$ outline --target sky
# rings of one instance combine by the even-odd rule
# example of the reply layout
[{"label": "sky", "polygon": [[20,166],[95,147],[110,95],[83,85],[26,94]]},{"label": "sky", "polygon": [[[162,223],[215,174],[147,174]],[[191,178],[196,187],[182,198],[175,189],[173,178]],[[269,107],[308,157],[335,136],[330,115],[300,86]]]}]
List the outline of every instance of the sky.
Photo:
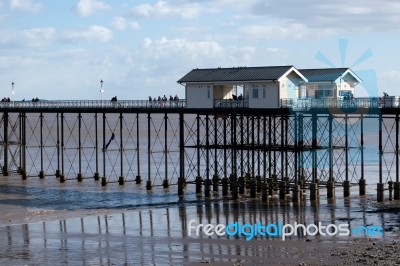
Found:
[{"label": "sky", "polygon": [[[36,98],[54,100],[89,100],[110,99],[114,96],[127,100],[137,100],[166,95],[177,95],[184,99],[184,87],[176,82],[192,69],[197,68],[291,65],[301,68],[350,67],[364,82],[356,87],[356,97],[376,96],[386,92],[390,95],[400,95],[400,0],[338,0],[334,1],[318,0],[172,0],[157,1],[55,0],[0,0],[0,96],[18,100]],[[100,91],[100,80],[103,80],[103,96]]]}]

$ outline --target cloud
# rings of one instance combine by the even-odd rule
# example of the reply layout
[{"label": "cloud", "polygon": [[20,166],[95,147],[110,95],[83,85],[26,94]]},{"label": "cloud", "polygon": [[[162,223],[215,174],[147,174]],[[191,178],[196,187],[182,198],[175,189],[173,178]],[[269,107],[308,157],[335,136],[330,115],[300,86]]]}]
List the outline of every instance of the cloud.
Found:
[{"label": "cloud", "polygon": [[106,42],[112,39],[113,35],[111,30],[102,26],[94,25],[85,30],[77,31],[79,30],[66,30],[60,33],[57,33],[56,29],[52,27],[27,29],[16,32],[0,31],[0,35],[4,36],[0,39],[0,48],[10,49],[14,49],[28,47],[43,47],[55,44],[61,42],[93,42],[95,41]]},{"label": "cloud", "polygon": [[[155,96],[160,94],[160,85],[163,89],[165,94],[178,94],[182,97],[184,90],[175,82],[192,68],[201,67],[236,66],[243,65],[252,65],[249,63],[255,56],[255,47],[249,47],[225,46],[213,41],[192,41],[187,39],[162,37],[158,39],[145,38],[141,45],[132,49],[116,47],[109,48],[105,54],[87,61],[94,66],[86,69],[91,69],[92,74],[86,74],[91,76],[95,71],[97,80],[93,79],[91,86],[98,83],[98,80],[103,79],[109,88],[113,88],[112,96],[116,95],[130,99],[132,98],[139,99],[146,99],[150,95]],[[83,73],[71,72],[77,77],[85,79]],[[173,92],[169,88],[177,88]],[[76,84],[71,87],[81,87]],[[82,95],[80,92],[76,95]],[[109,89],[106,93],[110,93]]]},{"label": "cloud", "polygon": [[245,25],[238,27],[237,31],[239,36],[246,35],[249,39],[256,40],[302,40],[310,38],[317,39],[315,38],[327,37],[340,31],[336,29],[328,28],[320,29],[317,31],[301,23],[287,22],[283,22],[271,21],[273,22],[259,24]]},{"label": "cloud", "polygon": [[138,30],[141,28],[138,22],[134,21],[128,21],[126,18],[122,17],[117,17],[114,19],[113,26],[118,30],[124,30],[128,28],[136,30]]},{"label": "cloud", "polygon": [[10,0],[10,5],[11,9],[15,9],[25,11],[34,13],[37,12],[41,11],[43,9],[43,5],[40,3],[32,2],[32,0]]},{"label": "cloud", "polygon": [[158,74],[162,75],[170,70],[176,72],[181,73],[185,72],[189,69],[195,67],[208,67],[229,66],[249,63],[250,61],[255,55],[256,48],[249,46],[245,47],[229,46],[223,46],[216,42],[212,41],[192,41],[185,39],[170,39],[163,37],[157,40],[153,40],[148,38],[143,41],[140,58],[143,66],[154,71]]},{"label": "cloud", "polygon": [[309,0],[297,1],[299,0],[250,0],[246,1],[234,0],[221,0],[217,1],[209,0],[175,0],[181,5],[193,5],[200,4],[207,7],[207,10],[214,10],[214,12],[230,16],[226,23],[236,21],[240,25],[244,25],[252,21],[256,21],[260,18],[264,22],[273,20],[277,24],[285,24],[283,30],[293,28],[290,24],[299,25],[304,29],[308,30],[310,34],[318,34],[319,31],[339,33],[348,32],[377,32],[395,30],[400,29],[400,2],[393,0],[381,0],[378,5],[376,0],[355,0],[351,1],[343,0],[331,1]]},{"label": "cloud", "polygon": [[226,12],[227,9],[233,9],[243,11],[249,10],[252,6],[258,2],[258,0],[245,0],[247,1],[239,0],[217,0],[219,1],[211,0],[177,0],[173,1],[178,5],[187,4],[198,4],[203,5],[201,6],[207,5],[209,10],[213,10],[213,12]]},{"label": "cloud", "polygon": [[279,1],[269,0],[259,0],[250,8],[251,14],[258,16],[263,16],[275,18],[296,24],[301,24],[309,28],[318,29],[330,28],[333,29],[338,29],[346,31],[376,31],[392,29],[400,27],[400,18],[398,15],[400,11],[400,2],[389,0],[380,0],[378,6],[376,0],[355,0],[351,1],[341,0],[333,1],[307,0],[302,1],[292,0],[283,0]]},{"label": "cloud", "polygon": [[400,71],[395,70],[391,70],[391,71],[386,72],[381,75],[382,78],[387,79],[395,80],[399,81],[400,79]]},{"label": "cloud", "polygon": [[194,19],[199,17],[202,13],[206,11],[204,7],[200,4],[196,3],[186,3],[178,4],[174,6],[165,1],[159,1],[153,5],[149,4],[142,4],[135,7],[130,11],[130,14],[140,17],[151,18],[160,18],[177,17],[187,19]]},{"label": "cloud", "polygon": [[239,27],[238,30],[240,34],[246,34],[247,37],[254,39],[303,39],[311,35],[311,33],[306,26],[297,23],[279,24],[278,23],[274,24],[270,23],[272,24],[268,24],[248,25]]},{"label": "cloud", "polygon": [[38,28],[26,29],[19,32],[6,32],[4,31],[0,33],[3,37],[0,40],[0,44],[2,48],[10,48],[29,47],[33,46],[36,47],[45,46],[53,43],[56,39],[56,30],[52,27],[48,27],[44,28]]},{"label": "cloud", "polygon": [[84,17],[89,16],[93,14],[97,11],[106,10],[107,10],[111,7],[109,5],[101,1],[95,0],[79,0],[79,1],[74,8],[76,13],[80,16]]},{"label": "cloud", "polygon": [[63,40],[69,42],[78,42],[83,41],[88,42],[97,41],[106,42],[110,40],[111,40],[113,35],[111,30],[107,28],[102,26],[94,25],[95,26],[91,26],[88,30],[79,31],[69,30],[64,31],[62,35],[61,40]]}]

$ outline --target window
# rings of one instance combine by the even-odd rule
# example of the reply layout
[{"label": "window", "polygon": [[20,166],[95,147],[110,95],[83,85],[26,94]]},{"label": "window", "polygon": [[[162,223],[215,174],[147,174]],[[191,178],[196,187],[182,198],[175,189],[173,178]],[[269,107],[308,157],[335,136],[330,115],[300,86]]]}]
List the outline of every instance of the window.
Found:
[{"label": "window", "polygon": [[259,98],[258,95],[258,88],[253,88],[253,98]]},{"label": "window", "polygon": [[332,85],[328,85],[318,84],[318,89],[315,90],[315,96],[316,98],[333,97],[333,87]]},{"label": "window", "polygon": [[207,97],[210,98],[210,88],[208,88],[207,91]]},{"label": "window", "polygon": [[306,98],[307,96],[307,86],[303,85],[301,85],[300,88],[300,93],[299,97],[302,98]]},{"label": "window", "polygon": [[333,90],[316,90],[315,93],[316,98],[332,97],[333,97]]},{"label": "window", "polygon": [[266,85],[263,85],[263,98],[266,98]]},{"label": "window", "polygon": [[252,90],[253,98],[257,99],[258,97],[259,99],[258,90],[258,85],[252,85]]}]

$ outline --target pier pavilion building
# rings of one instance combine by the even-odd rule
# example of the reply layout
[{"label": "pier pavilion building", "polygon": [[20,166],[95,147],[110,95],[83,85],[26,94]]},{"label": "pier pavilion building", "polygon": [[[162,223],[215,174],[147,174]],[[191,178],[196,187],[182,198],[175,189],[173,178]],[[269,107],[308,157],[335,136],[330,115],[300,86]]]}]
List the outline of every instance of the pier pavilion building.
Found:
[{"label": "pier pavilion building", "polygon": [[177,82],[185,86],[185,93],[186,103],[188,108],[219,108],[230,107],[253,108],[277,108],[282,107],[282,100],[308,98],[328,98],[351,97],[354,93],[355,86],[362,82],[352,70],[347,68],[303,69],[299,70],[292,66],[266,66],[262,67],[245,67],[223,68],[193,69]]}]

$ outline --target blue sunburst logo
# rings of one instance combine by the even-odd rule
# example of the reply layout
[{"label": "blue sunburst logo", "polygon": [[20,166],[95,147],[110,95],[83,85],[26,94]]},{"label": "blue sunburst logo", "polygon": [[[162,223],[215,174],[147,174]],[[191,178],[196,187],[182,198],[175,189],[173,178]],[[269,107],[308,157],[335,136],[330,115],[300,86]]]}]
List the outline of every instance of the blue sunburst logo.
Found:
[{"label": "blue sunburst logo", "polygon": [[[376,97],[379,95],[376,75],[376,71],[373,69],[357,69],[357,66],[361,64],[373,56],[373,52],[370,48],[366,49],[351,65],[346,62],[349,41],[346,39],[339,39],[338,42],[340,58],[340,65],[334,64],[323,52],[319,51],[316,53],[315,58],[319,61],[330,67],[334,68],[341,67],[348,67],[362,79],[362,84],[357,85],[364,88],[366,95],[357,95],[357,89],[356,92],[356,97]],[[360,89],[358,87],[358,92]]]}]

